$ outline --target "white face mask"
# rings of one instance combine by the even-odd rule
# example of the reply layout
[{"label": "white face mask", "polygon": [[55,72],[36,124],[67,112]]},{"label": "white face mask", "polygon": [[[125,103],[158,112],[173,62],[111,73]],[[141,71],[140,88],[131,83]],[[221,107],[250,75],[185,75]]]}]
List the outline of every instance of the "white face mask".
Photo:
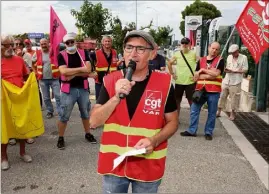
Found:
[{"label": "white face mask", "polygon": [[66,50],[70,52],[72,52],[76,51],[76,46],[75,45],[71,47],[66,47]]}]

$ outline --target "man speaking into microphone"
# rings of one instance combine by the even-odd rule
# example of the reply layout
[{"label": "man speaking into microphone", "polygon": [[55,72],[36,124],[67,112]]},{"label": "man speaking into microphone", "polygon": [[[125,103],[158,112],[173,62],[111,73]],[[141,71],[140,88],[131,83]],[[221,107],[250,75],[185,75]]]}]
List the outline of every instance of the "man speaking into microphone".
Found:
[{"label": "man speaking into microphone", "polygon": [[[167,141],[176,131],[178,127],[178,116],[176,102],[174,96],[174,89],[171,83],[171,76],[168,74],[149,70],[149,61],[155,57],[156,51],[154,48],[155,42],[151,35],[143,31],[137,30],[128,33],[124,40],[124,54],[125,64],[128,64],[127,69],[114,72],[104,77],[103,83],[98,100],[91,113],[90,124],[92,128],[104,125],[99,154],[98,163],[98,173],[103,175],[103,193],[127,193],[131,182],[133,193],[153,193],[157,192],[164,173],[167,148]],[[114,159],[133,149],[146,151],[139,155],[128,156],[117,166],[113,166]]]}]

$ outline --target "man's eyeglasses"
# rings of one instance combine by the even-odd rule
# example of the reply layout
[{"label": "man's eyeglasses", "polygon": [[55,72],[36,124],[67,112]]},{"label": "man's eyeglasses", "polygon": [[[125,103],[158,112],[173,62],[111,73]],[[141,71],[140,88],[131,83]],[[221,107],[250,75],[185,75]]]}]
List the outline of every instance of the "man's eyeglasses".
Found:
[{"label": "man's eyeglasses", "polygon": [[15,44],[14,43],[6,44],[2,43],[0,44],[6,48],[15,47]]},{"label": "man's eyeglasses", "polygon": [[142,46],[137,46],[129,45],[125,45],[124,49],[127,53],[131,53],[135,47],[137,53],[139,54],[143,54],[146,50],[153,50],[153,48],[149,48]]},{"label": "man's eyeglasses", "polygon": [[66,41],[65,43],[67,46],[71,44],[74,44],[75,41],[73,40],[69,40],[71,41]]}]

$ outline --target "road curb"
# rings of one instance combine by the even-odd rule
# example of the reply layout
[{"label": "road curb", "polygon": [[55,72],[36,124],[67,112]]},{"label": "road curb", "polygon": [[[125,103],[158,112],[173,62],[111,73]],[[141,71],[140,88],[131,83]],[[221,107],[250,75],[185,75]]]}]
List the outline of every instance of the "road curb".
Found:
[{"label": "road curb", "polygon": [[268,173],[269,167],[267,163],[258,152],[254,147],[245,137],[232,121],[228,119],[227,115],[223,114],[222,115],[219,119],[226,130],[243,154],[244,156],[249,162],[258,175],[259,178],[265,186],[268,191]]}]

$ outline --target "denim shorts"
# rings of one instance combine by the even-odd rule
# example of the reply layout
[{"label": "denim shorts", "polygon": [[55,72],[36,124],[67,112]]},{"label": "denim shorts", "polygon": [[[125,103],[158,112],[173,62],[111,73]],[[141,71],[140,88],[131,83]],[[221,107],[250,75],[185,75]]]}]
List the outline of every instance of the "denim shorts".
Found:
[{"label": "denim shorts", "polygon": [[89,112],[91,108],[91,104],[89,98],[89,91],[82,88],[70,88],[70,93],[67,93],[61,92],[61,110],[59,119],[61,122],[65,122],[69,121],[70,116],[72,112],[74,106],[77,101],[77,103],[79,108],[81,119],[89,119]]}]

